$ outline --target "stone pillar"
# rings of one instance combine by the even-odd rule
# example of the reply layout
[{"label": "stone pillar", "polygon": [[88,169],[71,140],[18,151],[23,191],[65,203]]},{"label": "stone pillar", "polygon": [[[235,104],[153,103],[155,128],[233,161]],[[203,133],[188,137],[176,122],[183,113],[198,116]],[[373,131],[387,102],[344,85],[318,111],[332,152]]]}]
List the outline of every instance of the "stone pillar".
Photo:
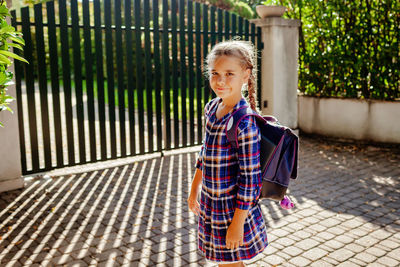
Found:
[{"label": "stone pillar", "polygon": [[[16,101],[14,101],[8,106],[13,110],[13,114],[8,111],[0,111],[0,121],[3,123],[4,127],[0,127],[0,192],[12,190],[24,187],[24,181],[22,177],[21,162],[18,121],[18,114]],[[11,85],[6,88],[8,88],[7,93],[16,99],[16,89],[15,85]],[[7,69],[14,73],[14,64]],[[11,6],[11,1],[7,1],[9,9]],[[10,17],[7,18],[9,25],[10,23]]]},{"label": "stone pillar", "polygon": [[280,17],[270,17],[262,19],[257,19],[250,21],[262,28],[262,40],[264,47],[261,53],[262,59],[262,63],[261,74],[262,78],[261,91],[261,100],[260,107],[264,115],[271,115],[276,116],[280,123],[293,129],[298,129],[297,87],[298,83],[298,36],[300,24],[300,20],[290,19],[284,19]]}]

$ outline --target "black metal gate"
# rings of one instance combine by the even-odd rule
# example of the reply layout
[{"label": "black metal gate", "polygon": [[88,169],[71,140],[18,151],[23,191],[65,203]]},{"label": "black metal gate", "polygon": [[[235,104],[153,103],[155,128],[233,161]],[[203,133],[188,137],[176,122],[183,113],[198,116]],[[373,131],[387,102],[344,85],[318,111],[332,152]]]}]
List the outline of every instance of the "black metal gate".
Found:
[{"label": "black metal gate", "polygon": [[200,144],[202,139],[202,111],[205,104],[212,96],[208,84],[202,75],[203,58],[216,42],[238,36],[255,43],[257,48],[261,49],[261,30],[247,20],[225,11],[196,2],[180,0],[104,0],[60,1],[34,5],[33,10],[27,7],[21,9],[18,18],[13,10],[13,26],[22,31],[26,42],[24,56],[31,64],[25,64],[15,61],[15,71],[23,174],[35,173],[51,169],[184,147]]}]

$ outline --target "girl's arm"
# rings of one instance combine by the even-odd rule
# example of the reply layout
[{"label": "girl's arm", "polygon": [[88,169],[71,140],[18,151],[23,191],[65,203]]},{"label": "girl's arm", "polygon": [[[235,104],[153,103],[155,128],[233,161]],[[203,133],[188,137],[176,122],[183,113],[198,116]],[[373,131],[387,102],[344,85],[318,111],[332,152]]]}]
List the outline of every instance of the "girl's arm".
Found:
[{"label": "girl's arm", "polygon": [[236,197],[236,209],[231,223],[228,228],[226,236],[226,247],[229,249],[234,249],[243,244],[244,230],[244,224],[249,210],[258,196],[262,184],[260,166],[260,157],[259,150],[260,146],[259,139],[259,130],[253,117],[246,117],[239,124],[238,142],[239,146],[238,151],[238,158],[240,171],[240,175],[238,178],[238,191]]},{"label": "girl's arm", "polygon": [[196,169],[192,183],[191,187],[191,191],[187,201],[188,201],[189,209],[197,215],[199,215],[199,204],[197,200],[199,191],[200,191],[200,187],[202,180],[202,170],[201,170],[198,168],[196,168]]}]

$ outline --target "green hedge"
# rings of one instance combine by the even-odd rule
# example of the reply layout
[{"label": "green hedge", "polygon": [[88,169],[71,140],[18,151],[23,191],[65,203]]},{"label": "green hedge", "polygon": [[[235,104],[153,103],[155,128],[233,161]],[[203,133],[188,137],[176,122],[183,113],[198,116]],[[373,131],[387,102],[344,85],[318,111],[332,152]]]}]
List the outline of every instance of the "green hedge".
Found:
[{"label": "green hedge", "polygon": [[400,100],[400,0],[357,0],[353,1],[337,0],[330,1],[316,0],[308,1],[274,1],[290,8],[285,17],[301,19],[302,25],[300,35],[300,50],[299,90],[306,95],[326,97],[338,97],[391,100]]}]

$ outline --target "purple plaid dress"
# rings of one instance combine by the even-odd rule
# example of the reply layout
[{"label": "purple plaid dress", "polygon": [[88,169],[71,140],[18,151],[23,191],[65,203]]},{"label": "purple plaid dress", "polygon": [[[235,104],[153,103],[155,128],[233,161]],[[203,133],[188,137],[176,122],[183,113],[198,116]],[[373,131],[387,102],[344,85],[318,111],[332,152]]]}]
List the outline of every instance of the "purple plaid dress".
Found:
[{"label": "purple plaid dress", "polygon": [[[260,137],[258,128],[253,117],[247,117],[239,123],[238,134],[239,150],[235,151],[231,147],[225,134],[225,125],[230,114],[244,105],[249,106],[243,97],[230,112],[218,120],[215,115],[217,108],[222,99],[217,97],[205,105],[205,125],[206,131],[201,150],[196,163],[196,167],[202,170],[202,187],[200,197],[200,210],[198,226],[198,247],[203,253],[207,259],[216,262],[235,262],[250,259],[262,252],[268,243],[265,223],[258,202],[262,182],[259,161],[259,145]],[[244,244],[236,249],[226,249],[225,244],[226,232],[232,220],[236,208],[249,210],[244,226]]]}]

